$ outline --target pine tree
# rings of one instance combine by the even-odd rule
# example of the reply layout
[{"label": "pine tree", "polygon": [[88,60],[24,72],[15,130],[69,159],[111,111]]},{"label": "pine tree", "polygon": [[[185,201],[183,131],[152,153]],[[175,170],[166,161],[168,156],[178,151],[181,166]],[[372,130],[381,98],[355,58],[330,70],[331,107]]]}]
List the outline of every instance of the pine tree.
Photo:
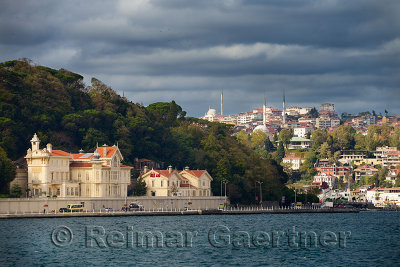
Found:
[{"label": "pine tree", "polygon": [[144,182],[142,178],[139,178],[133,188],[133,194],[136,196],[142,196],[146,195],[147,190],[147,186],[145,182]]},{"label": "pine tree", "polygon": [[281,163],[282,160],[285,156],[285,151],[283,145],[282,141],[281,143],[280,141],[277,149],[277,150],[275,154],[275,160],[279,163]]},{"label": "pine tree", "polygon": [[271,152],[275,150],[275,148],[273,144],[272,143],[268,137],[265,141],[265,149],[267,152]]}]

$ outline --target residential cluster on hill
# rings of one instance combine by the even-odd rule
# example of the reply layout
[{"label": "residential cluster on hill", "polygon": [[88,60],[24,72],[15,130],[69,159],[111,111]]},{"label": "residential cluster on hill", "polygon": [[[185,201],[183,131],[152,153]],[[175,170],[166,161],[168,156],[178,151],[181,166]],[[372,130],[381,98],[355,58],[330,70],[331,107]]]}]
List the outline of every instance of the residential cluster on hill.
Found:
[{"label": "residential cluster on hill", "polygon": [[[333,103],[322,103],[319,109],[310,107],[295,107],[285,108],[285,95],[281,109],[266,106],[265,96],[263,106],[252,111],[228,116],[218,115],[215,109],[211,109],[201,118],[210,121],[232,124],[238,141],[252,148],[263,157],[272,158],[281,163],[290,178],[290,183],[301,184],[299,189],[304,192],[317,188],[322,190],[321,198],[326,198],[324,194],[335,192],[334,199],[350,201],[368,201],[377,205],[385,205],[390,202],[400,205],[400,201],[395,186],[400,186],[399,170],[400,166],[400,118],[395,116],[388,116],[386,109],[384,116],[375,112],[362,112],[356,115],[344,113],[339,117]],[[385,197],[377,197],[372,201],[364,196],[363,189],[374,190],[376,195],[386,191]],[[394,188],[387,192],[386,188]]]}]

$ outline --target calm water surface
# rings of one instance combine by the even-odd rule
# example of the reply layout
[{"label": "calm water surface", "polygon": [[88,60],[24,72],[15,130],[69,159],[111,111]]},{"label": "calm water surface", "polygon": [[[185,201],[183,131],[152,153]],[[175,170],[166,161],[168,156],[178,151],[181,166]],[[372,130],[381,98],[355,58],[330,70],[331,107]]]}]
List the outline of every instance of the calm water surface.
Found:
[{"label": "calm water surface", "polygon": [[[21,219],[0,220],[0,266],[62,265],[71,266],[98,265],[106,266],[113,265],[150,265],[204,266],[243,265],[247,266],[264,265],[313,266],[400,266],[400,212],[361,212],[357,214],[291,214],[281,215],[275,214],[249,215],[201,216],[135,217],[81,218]],[[282,238],[276,247],[269,245],[260,249],[250,242],[250,247],[236,247],[231,244],[221,248],[212,247],[208,237],[209,232],[222,226],[227,227],[230,231],[231,241],[236,240],[236,245],[243,245],[240,238],[234,235],[246,230],[251,237],[260,231],[273,235],[271,231],[286,231],[295,227],[296,231],[315,232],[319,236],[325,231],[336,233],[348,231],[352,234],[347,238],[346,247],[342,248],[337,245],[325,247],[318,243],[316,247],[306,248],[290,246],[287,239]],[[95,241],[90,249],[85,235],[87,227],[99,227],[103,227],[106,235],[118,231],[122,234],[111,235],[109,242],[116,240],[117,246],[126,243],[118,243],[118,238],[132,238],[132,233],[147,231],[154,232],[161,231],[167,239],[172,237],[166,233],[187,232],[199,232],[193,239],[192,247],[175,248],[157,247],[137,247],[134,238],[133,247],[124,246],[117,248],[110,246],[105,237],[106,248],[100,248]],[[51,240],[52,232],[60,226],[67,226],[73,234],[72,242],[65,247],[56,247]],[[69,237],[61,232],[58,237],[62,245]],[[224,234],[222,239],[215,239],[222,244],[227,240]],[[132,227],[129,235],[126,227]]]}]

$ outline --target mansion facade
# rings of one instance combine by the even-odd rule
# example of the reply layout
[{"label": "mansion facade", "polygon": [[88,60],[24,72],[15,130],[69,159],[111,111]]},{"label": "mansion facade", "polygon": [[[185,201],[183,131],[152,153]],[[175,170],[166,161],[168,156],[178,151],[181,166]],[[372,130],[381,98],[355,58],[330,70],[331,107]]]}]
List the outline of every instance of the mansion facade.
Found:
[{"label": "mansion facade", "polygon": [[171,165],[167,170],[149,170],[145,167],[143,174],[140,175],[139,179],[141,179],[146,183],[147,189],[146,196],[212,196],[211,189],[211,182],[213,179],[209,173],[205,170],[191,170],[187,167],[181,171],[173,170]]},{"label": "mansion facade", "polygon": [[28,149],[25,158],[27,162],[28,170],[28,186],[31,196],[36,197],[93,197],[97,198],[116,197],[127,197],[127,188],[130,183],[130,175],[132,167],[126,166],[121,164],[123,157],[117,145],[97,147],[93,153],[78,153],[74,154],[59,150],[53,150],[52,145],[48,143],[45,148],[40,149],[40,141],[35,133],[31,141],[32,147]]}]

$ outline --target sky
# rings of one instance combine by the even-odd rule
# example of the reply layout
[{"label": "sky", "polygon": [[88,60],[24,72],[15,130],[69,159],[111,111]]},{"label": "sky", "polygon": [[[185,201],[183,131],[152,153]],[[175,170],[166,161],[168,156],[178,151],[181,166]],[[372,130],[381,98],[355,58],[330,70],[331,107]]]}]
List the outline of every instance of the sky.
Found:
[{"label": "sky", "polygon": [[334,103],[338,112],[356,113],[369,110],[384,113],[385,109],[392,115],[400,114],[400,0],[343,0],[293,0],[247,1],[233,0],[197,1],[179,0],[61,1],[34,1],[2,0],[0,11],[0,62],[28,57],[36,64],[58,69],[63,68],[84,75],[86,84],[90,85],[90,77],[95,77],[132,101],[146,106],[155,102],[175,100],[191,116],[203,116],[210,106],[220,112],[220,91],[224,91],[224,115],[248,111],[261,106],[266,91],[268,106],[282,107],[282,92],[286,92],[286,106],[318,107],[325,102]]}]

